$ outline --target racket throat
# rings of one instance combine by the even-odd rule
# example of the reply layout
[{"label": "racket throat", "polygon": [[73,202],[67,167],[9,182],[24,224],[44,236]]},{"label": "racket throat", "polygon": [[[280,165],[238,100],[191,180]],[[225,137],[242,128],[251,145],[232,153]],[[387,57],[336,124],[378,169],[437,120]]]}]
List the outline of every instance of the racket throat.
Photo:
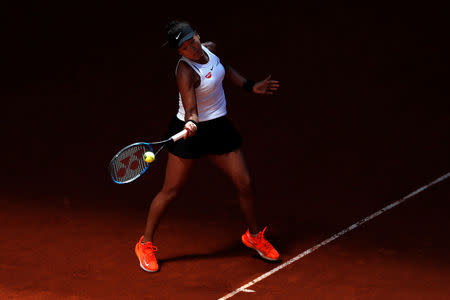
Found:
[{"label": "racket throat", "polygon": [[170,142],[166,144],[163,144],[155,153],[155,158],[159,153],[159,152],[163,150],[166,146],[167,145],[172,143]]}]

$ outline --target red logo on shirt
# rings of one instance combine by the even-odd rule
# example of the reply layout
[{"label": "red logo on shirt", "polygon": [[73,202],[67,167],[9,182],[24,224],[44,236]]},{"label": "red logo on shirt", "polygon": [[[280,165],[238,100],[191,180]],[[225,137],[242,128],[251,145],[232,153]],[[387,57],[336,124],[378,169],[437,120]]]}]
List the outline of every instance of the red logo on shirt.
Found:
[{"label": "red logo on shirt", "polygon": [[210,79],[212,75],[210,71],[205,77],[209,79],[209,77]]}]

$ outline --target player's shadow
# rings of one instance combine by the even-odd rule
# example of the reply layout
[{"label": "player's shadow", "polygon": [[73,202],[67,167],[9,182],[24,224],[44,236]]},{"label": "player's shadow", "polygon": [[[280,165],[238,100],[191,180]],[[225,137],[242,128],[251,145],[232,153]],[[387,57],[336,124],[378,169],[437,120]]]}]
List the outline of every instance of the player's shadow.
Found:
[{"label": "player's shadow", "polygon": [[192,261],[197,260],[216,258],[243,256],[250,256],[256,259],[261,260],[267,263],[278,263],[281,261],[273,262],[267,261],[263,259],[253,250],[248,248],[239,241],[238,241],[224,248],[210,253],[196,254],[190,254],[182,255],[166,258],[158,259],[158,263],[161,269],[165,264],[173,262],[192,260]]},{"label": "player's shadow", "polygon": [[234,256],[239,255],[245,251],[242,245],[237,241],[232,244],[224,248],[210,253],[194,254],[188,254],[165,258],[158,259],[158,264],[159,262],[160,267],[167,263],[179,261],[193,260],[197,260],[223,257]]}]

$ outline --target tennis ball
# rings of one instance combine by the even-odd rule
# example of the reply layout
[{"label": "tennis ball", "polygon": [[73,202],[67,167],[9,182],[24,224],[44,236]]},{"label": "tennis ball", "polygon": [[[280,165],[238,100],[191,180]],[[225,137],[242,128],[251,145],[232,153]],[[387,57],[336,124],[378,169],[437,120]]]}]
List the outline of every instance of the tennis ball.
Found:
[{"label": "tennis ball", "polygon": [[154,153],[150,151],[146,152],[144,154],[144,160],[148,163],[150,163],[154,161],[155,157]]}]

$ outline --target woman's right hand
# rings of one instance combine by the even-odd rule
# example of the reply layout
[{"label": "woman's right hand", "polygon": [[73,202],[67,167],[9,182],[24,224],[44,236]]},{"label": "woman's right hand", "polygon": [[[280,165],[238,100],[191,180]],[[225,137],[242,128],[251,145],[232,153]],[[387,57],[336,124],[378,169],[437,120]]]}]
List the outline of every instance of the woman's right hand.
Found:
[{"label": "woman's right hand", "polygon": [[194,122],[189,120],[189,121],[186,122],[184,128],[185,130],[186,128],[187,132],[184,137],[184,139],[186,139],[195,135],[197,130],[197,126]]}]

